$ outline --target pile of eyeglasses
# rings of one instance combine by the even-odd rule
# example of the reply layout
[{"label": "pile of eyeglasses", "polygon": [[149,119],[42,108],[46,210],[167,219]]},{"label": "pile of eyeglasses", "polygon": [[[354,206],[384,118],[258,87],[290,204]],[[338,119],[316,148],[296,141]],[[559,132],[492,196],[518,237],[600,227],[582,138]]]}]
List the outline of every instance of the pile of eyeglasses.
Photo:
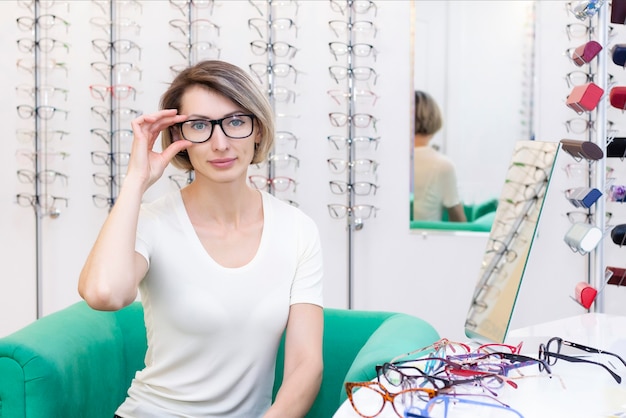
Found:
[{"label": "pile of eyeglasses", "polygon": [[[552,368],[559,360],[603,368],[617,383],[621,383],[621,377],[614,371],[615,365],[610,360],[616,360],[624,367],[626,363],[619,355],[559,338],[554,336],[544,344],[540,344],[537,357],[521,354],[522,343],[516,346],[493,343],[472,348],[467,344],[453,341],[443,338],[430,345],[396,357],[385,363],[376,366],[376,379],[364,382],[345,382],[345,389],[351,406],[363,418],[374,418],[386,411],[392,411],[399,417],[450,418],[484,415],[510,417],[523,417],[519,411],[499,399],[504,390],[516,390],[524,380],[532,377],[539,378],[558,379],[561,386],[566,387],[559,377],[553,373]],[[591,353],[603,356],[602,360],[594,361],[585,356],[568,355],[561,353],[563,346],[584,352],[587,356]]]}]

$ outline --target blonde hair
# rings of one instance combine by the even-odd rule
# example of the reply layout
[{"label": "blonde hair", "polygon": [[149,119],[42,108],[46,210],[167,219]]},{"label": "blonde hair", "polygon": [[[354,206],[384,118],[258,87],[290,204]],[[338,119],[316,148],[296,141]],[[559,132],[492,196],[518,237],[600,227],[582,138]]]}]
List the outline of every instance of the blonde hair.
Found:
[{"label": "blonde hair", "polygon": [[[176,109],[180,111],[182,96],[191,86],[201,86],[218,93],[231,100],[246,111],[255,116],[255,129],[261,138],[259,144],[255,144],[255,151],[251,164],[256,164],[266,159],[274,143],[274,121],[273,110],[266,96],[251,77],[241,68],[227,62],[216,60],[206,60],[187,68],[178,74],[161,98],[160,109]],[[186,152],[181,152],[173,158],[172,163],[175,167],[185,170],[194,169]],[[170,145],[174,140],[170,127],[162,132],[162,145],[163,149]]]},{"label": "blonde hair", "polygon": [[414,133],[424,135],[433,135],[441,129],[443,122],[441,112],[439,107],[433,98],[429,94],[422,91],[415,91],[415,124]]}]

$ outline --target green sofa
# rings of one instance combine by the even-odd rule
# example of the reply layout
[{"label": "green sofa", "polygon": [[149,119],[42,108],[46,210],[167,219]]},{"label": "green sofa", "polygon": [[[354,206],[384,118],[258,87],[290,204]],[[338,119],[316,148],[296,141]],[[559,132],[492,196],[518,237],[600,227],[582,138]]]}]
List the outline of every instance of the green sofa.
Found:
[{"label": "green sofa", "polygon": [[441,221],[425,221],[413,219],[413,196],[411,193],[410,198],[410,229],[425,229],[443,231],[460,231],[483,232],[490,232],[494,221],[498,203],[498,199],[491,199],[472,205],[464,204],[464,210],[467,218],[467,222],[449,222],[447,218],[447,211],[443,210],[443,217]]},{"label": "green sofa", "polygon": [[[95,311],[81,301],[55,313],[45,316],[13,334],[0,339],[0,418],[112,418],[115,410],[125,397],[127,389],[136,371],[142,367],[146,348],[146,339],[142,306],[138,301],[120,311],[112,312]],[[330,418],[345,398],[343,382],[368,380],[375,377],[374,366],[399,354],[430,344],[438,339],[439,335],[431,325],[420,319],[406,314],[334,309],[325,309],[324,356],[325,366],[321,390],[308,416],[318,418]],[[279,386],[282,375],[283,348],[282,343],[278,355],[274,394]]]}]

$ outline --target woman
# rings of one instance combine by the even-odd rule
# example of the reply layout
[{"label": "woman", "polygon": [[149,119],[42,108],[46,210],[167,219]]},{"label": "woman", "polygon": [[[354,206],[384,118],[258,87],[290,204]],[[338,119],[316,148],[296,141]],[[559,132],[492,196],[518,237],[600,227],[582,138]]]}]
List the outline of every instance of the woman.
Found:
[{"label": "woman", "polygon": [[413,220],[434,221],[441,221],[444,208],[447,212],[449,221],[456,222],[467,222],[463,205],[459,196],[455,167],[451,159],[441,154],[430,145],[430,141],[441,128],[443,124],[440,108],[430,94],[420,91],[415,91],[415,102],[413,170]]},{"label": "woman", "polygon": [[[317,226],[301,211],[264,192],[249,187],[246,180],[249,165],[264,160],[273,144],[274,126],[271,105],[252,79],[242,69],[221,61],[203,61],[181,72],[162,97],[160,112],[139,117],[132,122],[134,137],[127,174],[117,199],[87,259],[79,279],[79,293],[94,310],[118,310],[134,301],[139,291],[143,303],[148,342],[144,369],[136,373],[127,398],[115,413],[120,417],[304,417],[319,390],[322,372],[322,257]],[[195,170],[192,184],[142,206],[142,195],[162,174],[170,161],[178,168]],[[285,358],[283,382],[274,402],[270,407],[277,349],[285,329]],[[162,153],[151,150],[162,132]]]}]

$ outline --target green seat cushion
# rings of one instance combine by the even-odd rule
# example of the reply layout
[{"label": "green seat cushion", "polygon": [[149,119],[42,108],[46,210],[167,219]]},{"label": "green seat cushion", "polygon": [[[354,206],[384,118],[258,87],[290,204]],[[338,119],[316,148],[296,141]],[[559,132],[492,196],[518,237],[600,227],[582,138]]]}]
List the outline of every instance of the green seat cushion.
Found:
[{"label": "green seat cushion", "polygon": [[[368,381],[376,377],[375,367],[397,356],[431,344],[440,338],[439,334],[431,324],[419,318],[403,314],[395,314],[389,318],[370,336],[357,355],[345,377],[344,383],[349,381],[354,382]],[[343,386],[340,395],[340,399],[342,403],[348,397]]]}]

